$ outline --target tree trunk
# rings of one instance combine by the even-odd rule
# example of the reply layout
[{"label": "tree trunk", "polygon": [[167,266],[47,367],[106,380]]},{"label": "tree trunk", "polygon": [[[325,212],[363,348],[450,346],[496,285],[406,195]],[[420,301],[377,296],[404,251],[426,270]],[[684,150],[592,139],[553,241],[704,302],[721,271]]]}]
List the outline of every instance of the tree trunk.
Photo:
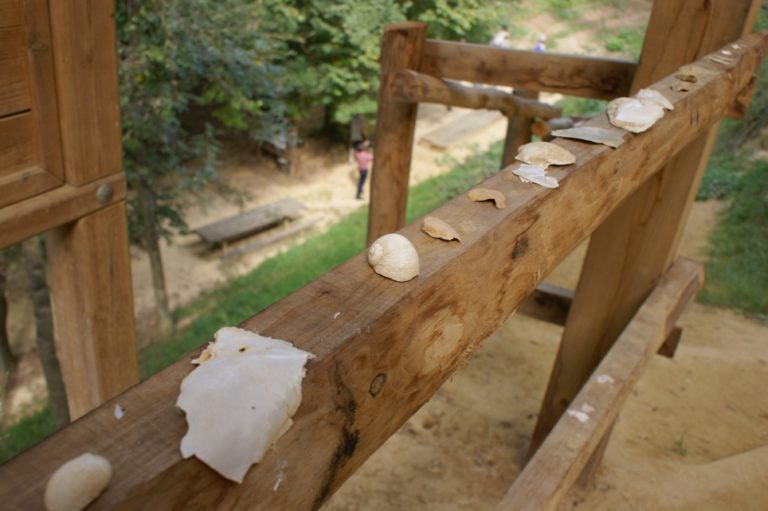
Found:
[{"label": "tree trunk", "polygon": [[157,338],[166,339],[175,334],[175,325],[170,310],[167,293],[163,266],[159,243],[159,236],[157,228],[157,219],[155,205],[155,198],[151,190],[141,181],[138,187],[138,198],[141,216],[143,239],[149,258],[158,322]]},{"label": "tree trunk", "polygon": [[46,279],[45,268],[40,245],[43,241],[33,238],[23,243],[23,260],[28,277],[30,297],[32,301],[35,319],[37,352],[42,366],[47,386],[54,422],[57,428],[61,428],[69,423],[68,407],[66,394],[55,349],[53,331],[53,322],[48,287]]},{"label": "tree trunk", "polygon": [[16,358],[10,348],[9,339],[7,328],[7,315],[8,311],[5,293],[6,281],[5,269],[0,265],[0,373],[8,373],[12,372],[16,364]]}]

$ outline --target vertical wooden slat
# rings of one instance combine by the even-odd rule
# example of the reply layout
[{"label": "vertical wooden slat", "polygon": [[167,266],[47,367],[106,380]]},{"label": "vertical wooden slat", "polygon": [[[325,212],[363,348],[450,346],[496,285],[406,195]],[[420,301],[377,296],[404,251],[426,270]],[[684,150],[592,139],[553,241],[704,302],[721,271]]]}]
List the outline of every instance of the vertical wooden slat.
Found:
[{"label": "vertical wooden slat", "polygon": [[49,273],[57,352],[67,393],[70,414],[72,421],[139,381],[135,346],[130,264],[126,232],[125,203],[121,202],[51,232],[47,238]]},{"label": "vertical wooden slat", "polygon": [[0,117],[24,111],[30,108],[30,102],[25,54],[23,29],[18,27],[0,29]]},{"label": "vertical wooden slat", "polygon": [[[509,119],[502,158],[502,168],[512,164],[515,156],[519,147],[531,141],[533,118],[515,116]],[[538,99],[538,92],[521,89],[513,92],[516,95],[528,99]]]},{"label": "vertical wooden slat", "polygon": [[79,0],[53,1],[49,3],[50,9],[59,115],[66,181],[70,184],[81,185],[120,171],[121,163],[119,100],[117,77],[116,36],[114,17],[114,2],[109,0]]},{"label": "vertical wooden slat", "polygon": [[420,23],[405,22],[388,25],[385,29],[381,44],[381,79],[375,136],[375,158],[372,171],[370,212],[368,230],[368,244],[382,235],[396,230],[404,226],[407,200],[410,168],[417,110],[417,104],[394,101],[392,97],[392,80],[398,70],[405,69],[418,70],[426,34],[426,25]]},{"label": "vertical wooden slat", "polygon": [[[665,166],[621,205],[593,234],[532,440],[531,453],[538,447],[596,366],[671,262],[716,135],[717,126],[684,148]],[[759,0],[665,0],[655,2],[633,87],[634,91],[668,74],[678,67],[739,37],[750,30],[755,18]]]}]

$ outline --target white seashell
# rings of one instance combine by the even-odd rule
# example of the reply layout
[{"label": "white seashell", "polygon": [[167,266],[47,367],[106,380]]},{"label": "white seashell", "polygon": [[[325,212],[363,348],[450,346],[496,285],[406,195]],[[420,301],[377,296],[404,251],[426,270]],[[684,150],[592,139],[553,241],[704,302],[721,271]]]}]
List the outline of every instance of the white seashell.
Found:
[{"label": "white seashell", "polygon": [[532,142],[523,145],[519,148],[515,159],[522,162],[541,167],[546,169],[550,165],[568,165],[573,164],[576,160],[575,156],[567,150],[555,144],[548,142]]},{"label": "white seashell", "polygon": [[103,457],[89,453],[84,453],[78,457],[66,462],[57,469],[46,484],[44,499],[45,508],[49,511],[79,511],[85,508],[102,493],[110,481],[112,473],[111,463]]},{"label": "white seashell", "polygon": [[523,164],[512,171],[515,175],[518,175],[523,183],[531,182],[547,188],[558,188],[559,186],[557,178],[548,175],[545,169],[537,166]]},{"label": "white seashell", "polygon": [[402,235],[395,233],[380,236],[370,247],[368,253],[368,262],[378,274],[395,281],[405,282],[416,277],[419,272],[419,260],[417,251],[411,242]]},{"label": "white seashell", "polygon": [[251,464],[260,462],[267,451],[292,425],[292,418],[301,403],[301,383],[305,374],[304,365],[314,355],[294,347],[290,342],[264,337],[244,329],[228,327],[217,331],[214,340],[197,360],[200,365],[182,381],[177,406],[185,412],[189,428],[179,447],[184,458],[195,456],[225,478],[241,483]]},{"label": "white seashell", "polygon": [[663,108],[656,104],[644,102],[638,99],[630,98],[616,98],[607,105],[606,111],[609,117],[611,124],[618,127],[634,133],[640,133],[645,131],[663,117],[664,113]]},{"label": "white seashell", "polygon": [[607,145],[615,148],[619,146],[623,143],[623,139],[624,133],[609,129],[597,127],[584,126],[552,131],[552,136],[582,140]]},{"label": "white seashell", "polygon": [[492,200],[498,209],[504,209],[506,206],[505,196],[500,191],[484,188],[476,188],[471,190],[467,193],[467,197],[474,202],[479,202]]},{"label": "white seashell", "polygon": [[426,216],[423,220],[422,230],[431,237],[448,241],[455,240],[461,242],[461,238],[458,232],[453,227],[443,220],[430,216]]},{"label": "white seashell", "polygon": [[672,111],[674,108],[673,104],[664,96],[659,92],[653,89],[641,89],[636,93],[636,98],[644,102],[649,102],[658,105],[664,109]]}]

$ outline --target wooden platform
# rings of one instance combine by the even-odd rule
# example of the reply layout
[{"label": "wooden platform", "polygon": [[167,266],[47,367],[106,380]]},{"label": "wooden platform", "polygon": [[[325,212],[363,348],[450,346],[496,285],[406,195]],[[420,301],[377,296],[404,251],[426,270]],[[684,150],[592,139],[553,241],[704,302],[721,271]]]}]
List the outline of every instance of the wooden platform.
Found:
[{"label": "wooden platform", "polygon": [[469,112],[434,130],[421,137],[419,143],[426,144],[438,150],[445,150],[451,145],[473,133],[503,118],[502,114],[496,111],[484,110],[477,110]]},{"label": "wooden platform", "polygon": [[212,223],[193,230],[197,234],[208,244],[217,245],[237,240],[279,224],[284,221],[297,219],[305,206],[297,200],[291,198],[287,198],[276,202],[248,210],[244,212]]}]

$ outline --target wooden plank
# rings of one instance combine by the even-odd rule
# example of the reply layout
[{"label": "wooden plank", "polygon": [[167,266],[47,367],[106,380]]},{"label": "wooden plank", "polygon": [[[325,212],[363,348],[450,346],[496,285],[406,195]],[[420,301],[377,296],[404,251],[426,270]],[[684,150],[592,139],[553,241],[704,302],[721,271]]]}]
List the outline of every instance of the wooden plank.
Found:
[{"label": "wooden plank", "polygon": [[21,15],[21,11],[18,0],[0,0],[0,28],[12,26],[20,25],[22,20]]},{"label": "wooden plank", "polygon": [[419,71],[423,73],[441,78],[521,88],[539,92],[551,92],[574,96],[608,99],[627,95],[637,64],[633,62],[615,59],[509,49],[472,44],[433,40],[427,40],[424,46],[424,53]]},{"label": "wooden plank", "polygon": [[11,28],[0,29],[0,117],[28,110],[31,105],[26,64],[26,55],[23,30],[20,26]]},{"label": "wooden plank", "polygon": [[[531,453],[541,443],[602,357],[607,351],[672,260],[683,228],[716,136],[716,126],[693,141],[608,218],[592,237],[576,291],[575,297],[533,435]],[[735,39],[751,25],[748,17],[753,14],[753,1],[701,0],[692,3],[684,0],[655,1],[633,90],[637,90],[674,69]]]},{"label": "wooden plank", "polygon": [[125,201],[119,202],[51,232],[47,237],[49,276],[55,333],[56,350],[67,395],[70,418],[75,420],[138,382],[138,367],[134,334],[133,307],[125,209]]},{"label": "wooden plank", "polygon": [[[53,190],[0,209],[0,248],[22,241],[27,238],[73,221],[83,216],[88,215],[125,198],[126,190],[124,176],[120,173],[80,187],[68,185],[61,186]],[[47,173],[40,174],[50,177]]]},{"label": "wooden plank", "polygon": [[385,233],[393,232],[404,225],[408,191],[410,169],[417,111],[417,105],[399,102],[392,97],[394,77],[398,70],[419,68],[426,31],[426,24],[405,22],[387,25],[381,40],[381,78],[375,134],[376,152],[371,175],[369,217],[367,238],[369,243]]},{"label": "wooden plank", "polygon": [[452,81],[444,80],[410,70],[400,70],[395,75],[393,81],[393,95],[397,100],[413,103],[425,102],[477,109],[497,110],[508,116],[515,116],[551,118],[559,116],[563,112],[560,108],[536,101],[529,100],[498,89],[486,88],[480,89],[463,85]]},{"label": "wooden plank", "polygon": [[[754,55],[704,80],[694,92],[670,94],[676,109],[643,135],[630,135],[619,149],[566,140],[555,141],[576,155],[576,164],[550,171],[561,180],[556,191],[522,183],[507,170],[496,174],[481,185],[505,193],[508,206],[503,210],[459,196],[432,213],[462,230],[463,243],[448,244],[424,235],[418,221],[400,231],[413,242],[420,256],[421,274],[409,283],[398,283],[376,276],[368,266],[363,252],[242,324],[247,328],[276,338],[287,339],[317,356],[309,363],[302,389],[303,399],[290,430],[247,475],[242,486],[224,480],[195,459],[181,460],[178,443],[187,430],[184,418],[175,408],[180,382],[192,369],[188,356],[0,467],[0,501],[12,509],[26,509],[38,504],[45,482],[59,464],[85,450],[106,456],[113,464],[115,477],[91,509],[246,508],[256,502],[264,509],[313,509],[319,507],[359,465],[419,408],[479,344],[503,322],[538,283],[620,203],[676,151],[720,118],[756,66]],[[119,422],[113,414],[117,402],[127,411]],[[606,127],[608,121],[602,116],[589,121],[589,125]],[[672,79],[654,85],[659,90],[667,90]],[[280,476],[282,481],[277,492],[272,489]]]},{"label": "wooden plank", "polygon": [[[704,283],[704,271],[701,263],[679,258],[667,272],[575,398],[569,409],[586,414],[580,419],[571,415],[562,417],[535,455],[515,481],[497,508],[501,511],[550,511],[555,509],[576,480],[603,436],[611,427],[621,407],[639,379],[648,363],[671,332],[684,307],[694,298]],[[602,376],[612,380],[597,379]]]},{"label": "wooden plank", "polygon": [[306,207],[294,198],[285,198],[273,203],[250,209],[237,215],[231,216],[192,230],[199,235],[206,242],[212,244],[218,244],[239,239],[276,225],[285,220],[297,218],[300,211]]},{"label": "wooden plank", "polygon": [[81,185],[121,171],[122,159],[117,70],[116,37],[114,19],[114,2],[99,0],[50,1],[50,16],[55,69],[61,140],[63,148],[65,176],[68,184]]},{"label": "wooden plank", "polygon": [[0,179],[16,174],[22,171],[29,170],[39,166],[40,152],[33,116],[30,112],[27,112],[0,119]]},{"label": "wooden plank", "polygon": [[219,255],[219,260],[227,260],[237,256],[252,252],[276,242],[295,235],[312,227],[319,222],[320,218],[314,218],[290,225],[285,228],[278,231],[270,233],[252,242],[238,246]]},{"label": "wooden plank", "polygon": [[435,129],[422,136],[419,141],[420,144],[425,144],[437,150],[445,150],[472,134],[503,118],[503,115],[495,111],[481,111],[468,112],[458,117],[450,122]]}]

